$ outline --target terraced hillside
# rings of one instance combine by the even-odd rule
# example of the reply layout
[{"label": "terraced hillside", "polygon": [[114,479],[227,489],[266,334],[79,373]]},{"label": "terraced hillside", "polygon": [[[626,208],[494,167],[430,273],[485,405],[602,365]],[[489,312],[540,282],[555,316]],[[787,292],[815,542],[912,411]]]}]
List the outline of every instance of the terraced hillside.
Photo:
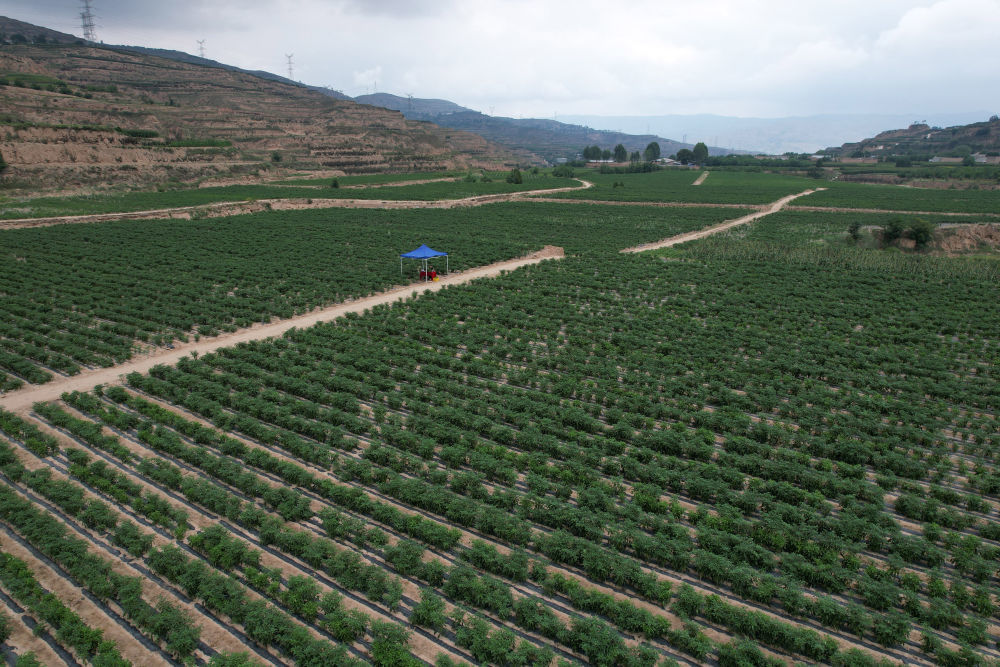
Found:
[{"label": "terraced hillside", "polygon": [[324,169],[335,172],[429,171],[476,166],[501,167],[510,156],[476,135],[406,120],[396,112],[332,98],[300,86],[267,80],[244,73],[94,46],[45,44],[0,46],[0,150],[9,166],[0,182],[7,187],[58,187],[66,189],[89,184],[148,185],[224,176],[256,176],[278,168]]}]

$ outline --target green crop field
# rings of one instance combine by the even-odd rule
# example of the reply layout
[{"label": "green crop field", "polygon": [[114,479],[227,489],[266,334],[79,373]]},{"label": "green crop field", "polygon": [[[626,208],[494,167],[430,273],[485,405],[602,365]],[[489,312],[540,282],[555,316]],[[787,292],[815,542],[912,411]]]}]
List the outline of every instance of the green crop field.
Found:
[{"label": "green crop field", "polygon": [[317,178],[311,177],[298,177],[271,182],[277,185],[296,185],[329,187],[335,177],[341,187],[356,185],[377,185],[418,180],[423,180],[445,178],[456,178],[464,176],[466,172],[424,172],[422,173],[408,173],[349,175],[345,176]]},{"label": "green crop field", "polygon": [[511,193],[552,188],[578,187],[579,183],[572,179],[545,177],[527,178],[523,184],[510,184],[502,179],[486,182],[449,181],[400,186],[363,188],[364,189],[273,185],[247,185],[208,187],[190,190],[171,190],[160,192],[134,192],[118,194],[63,197],[48,197],[0,202],[0,219],[65,216],[166,209],[215,203],[271,199],[354,199],[421,200],[458,199],[482,195]]},{"label": "green crop field", "polygon": [[[108,366],[131,357],[137,341],[159,345],[194,334],[214,335],[275,317],[288,317],[343,300],[376,292],[412,280],[415,268],[409,265],[401,276],[397,256],[423,243],[449,251],[452,271],[518,257],[548,244],[562,246],[571,254],[598,254],[696,229],[723,220],[726,212],[715,209],[658,209],[599,207],[581,218],[578,206],[528,203],[454,210],[363,211],[343,209],[276,212],[201,221],[127,221],[0,231],[3,253],[0,257],[0,369],[30,382],[44,382],[53,372],[75,374],[83,367]],[[18,381],[10,376],[3,381],[13,387]]]},{"label": "green crop field", "polygon": [[755,205],[767,204],[784,196],[814,188],[823,184],[815,180],[792,176],[737,172],[711,171],[705,181],[699,186],[692,185],[701,172],[697,170],[681,169],[665,169],[648,173],[620,174],[602,174],[596,171],[576,170],[576,176],[594,183],[594,188],[553,195],[562,198],[631,202],[655,202],[659,201],[716,204]]},{"label": "green crop field", "polygon": [[983,213],[1000,214],[997,203],[1000,196],[996,190],[973,189],[930,189],[910,188],[897,186],[831,182],[821,182],[826,191],[815,193],[795,203],[812,206],[858,208],[873,208],[886,210],[967,213]]},{"label": "green crop field", "polygon": [[[138,336],[115,321],[159,337],[235,326],[382,289],[399,281],[397,254],[421,242],[452,252],[453,267],[470,267],[554,244],[568,256],[305,328],[126,374],[118,382],[37,402],[30,411],[0,413],[0,535],[0,585],[18,605],[47,619],[37,636],[96,664],[120,664],[134,645],[151,661],[205,664],[547,665],[987,665],[1000,661],[1000,382],[1000,266],[998,262],[852,244],[846,233],[851,223],[880,226],[897,214],[788,211],[682,246],[630,255],[618,249],[714,224],[742,213],[739,209],[523,201],[452,210],[342,210],[273,212],[225,219],[70,225],[0,232],[2,305],[19,304],[2,339],[10,357],[100,331],[117,335],[115,351]],[[675,201],[720,177],[712,202],[760,205],[817,183],[806,179],[712,172],[703,186],[683,186],[676,172],[608,176],[652,201]],[[900,188],[885,197],[886,210],[927,196]],[[89,593],[84,601],[61,593],[69,584]],[[102,644],[101,628],[130,628]],[[22,621],[0,611],[0,630]],[[38,590],[58,591],[40,606]]]}]

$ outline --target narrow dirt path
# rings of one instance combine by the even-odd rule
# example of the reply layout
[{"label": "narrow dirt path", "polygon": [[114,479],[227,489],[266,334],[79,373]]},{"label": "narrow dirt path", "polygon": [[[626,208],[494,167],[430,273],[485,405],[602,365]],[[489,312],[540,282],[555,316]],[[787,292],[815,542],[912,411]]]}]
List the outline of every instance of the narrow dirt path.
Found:
[{"label": "narrow dirt path", "polygon": [[742,217],[724,222],[713,226],[682,234],[649,244],[644,244],[630,248],[624,249],[620,252],[633,253],[668,247],[689,241],[706,237],[740,225],[746,224],[762,217],[778,212],[794,199],[808,195],[826,188],[817,188],[786,196],[776,201],[766,208]]},{"label": "narrow dirt path", "polygon": [[137,211],[34,218],[23,218],[0,220],[0,230],[39,227],[57,225],[129,220],[162,219],[181,219],[223,217],[273,210],[294,210],[340,208],[375,209],[446,209],[479,206],[492,203],[515,201],[519,199],[590,188],[594,183],[581,179],[573,179],[579,182],[579,186],[483,195],[451,200],[403,200],[295,198],[262,199],[251,201],[221,202],[199,205]]},{"label": "narrow dirt path", "polygon": [[487,278],[547,259],[564,257],[563,248],[548,246],[525,257],[496,263],[441,277],[437,282],[415,283],[399,287],[371,296],[340,303],[299,316],[266,324],[259,324],[208,340],[204,339],[196,342],[176,343],[172,349],[159,348],[152,353],[113,367],[85,370],[76,376],[58,377],[43,385],[27,385],[22,389],[0,396],[0,407],[11,411],[22,412],[28,411],[34,402],[56,400],[64,391],[88,391],[98,384],[115,384],[131,372],[145,373],[158,364],[172,364],[191,353],[202,354],[241,343],[282,335],[291,328],[304,328],[351,313],[360,313],[377,305],[386,304],[442,289],[447,286],[464,284],[480,278]]},{"label": "narrow dirt path", "polygon": [[698,186],[702,184],[709,175],[709,171],[703,171],[698,177],[692,184],[694,186]]},{"label": "narrow dirt path", "polygon": [[[402,181],[394,181],[382,183],[352,184],[354,185],[338,185],[337,188],[343,190],[354,189],[360,190],[387,187],[400,187],[441,182],[458,182],[462,177],[442,177],[440,178],[422,179]],[[287,181],[294,179],[285,179],[285,182],[266,182],[261,184],[271,187],[306,188],[319,190],[328,189],[330,185],[308,184],[295,184]],[[331,180],[339,177],[331,176]]]}]

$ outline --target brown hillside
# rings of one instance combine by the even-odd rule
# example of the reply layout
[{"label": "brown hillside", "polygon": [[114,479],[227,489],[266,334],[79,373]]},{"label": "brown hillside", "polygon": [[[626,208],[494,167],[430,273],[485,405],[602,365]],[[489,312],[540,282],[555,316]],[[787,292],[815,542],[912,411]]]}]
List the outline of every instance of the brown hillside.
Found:
[{"label": "brown hillside", "polygon": [[860,142],[847,143],[835,151],[844,156],[873,155],[878,156],[915,155],[942,156],[965,155],[972,153],[981,153],[995,156],[1000,149],[1000,118],[993,116],[989,120],[972,124],[945,128],[931,127],[925,124],[914,124],[905,129],[890,130],[880,133],[874,137]]},{"label": "brown hillside", "polygon": [[405,120],[399,112],[334,99],[300,86],[265,80],[249,74],[94,46],[50,45],[0,45],[0,111],[0,150],[9,167],[1,178],[6,188],[71,189],[102,184],[139,187],[172,181],[189,182],[210,178],[253,177],[288,169],[331,169],[346,173],[431,170],[472,167],[499,167],[511,160],[510,154],[473,134]]}]

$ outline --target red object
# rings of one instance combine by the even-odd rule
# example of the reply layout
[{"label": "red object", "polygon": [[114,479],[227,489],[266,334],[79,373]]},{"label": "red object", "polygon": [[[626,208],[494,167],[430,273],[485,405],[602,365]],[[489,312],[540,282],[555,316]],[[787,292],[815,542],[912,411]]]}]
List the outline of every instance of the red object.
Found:
[{"label": "red object", "polygon": [[433,280],[437,277],[437,273],[436,270],[431,270],[430,275],[430,279]]}]

